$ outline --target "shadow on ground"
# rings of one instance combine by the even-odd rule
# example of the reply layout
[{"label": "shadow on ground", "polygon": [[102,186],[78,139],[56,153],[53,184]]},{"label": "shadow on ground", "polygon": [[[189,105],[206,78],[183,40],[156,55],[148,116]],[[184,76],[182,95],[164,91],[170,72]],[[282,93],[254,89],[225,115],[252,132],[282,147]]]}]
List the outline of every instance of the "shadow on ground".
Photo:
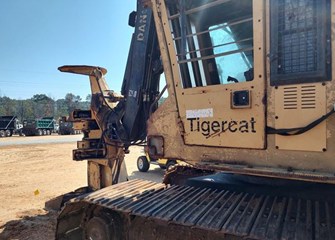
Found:
[{"label": "shadow on ground", "polygon": [[155,169],[150,168],[147,172],[133,171],[129,177],[130,180],[135,179],[142,179],[156,182],[161,183],[165,173],[165,170],[163,170],[159,168],[153,168]]},{"label": "shadow on ground", "polygon": [[59,214],[55,211],[48,211],[36,210],[34,215],[34,212],[25,213],[21,213],[26,215],[19,219],[10,221],[1,226],[0,227],[0,240],[9,240],[13,239],[18,240],[41,240],[54,239],[55,233],[57,214]]}]

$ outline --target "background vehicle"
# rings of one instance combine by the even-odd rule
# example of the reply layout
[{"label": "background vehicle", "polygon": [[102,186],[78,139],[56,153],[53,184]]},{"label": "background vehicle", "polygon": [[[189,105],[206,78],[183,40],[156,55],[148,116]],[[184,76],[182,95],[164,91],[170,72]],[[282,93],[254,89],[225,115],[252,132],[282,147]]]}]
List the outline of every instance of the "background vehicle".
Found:
[{"label": "background vehicle", "polygon": [[82,132],[79,130],[74,129],[73,123],[68,121],[66,117],[62,117],[59,121],[59,125],[58,132],[59,135],[66,135],[75,134],[79,134]]},{"label": "background vehicle", "polygon": [[21,132],[22,126],[23,125],[19,123],[19,121],[16,116],[0,116],[0,137],[9,137],[13,135],[14,134],[22,135],[22,130]]},{"label": "background vehicle", "polygon": [[59,125],[60,124],[56,123],[54,124],[54,128],[52,132],[55,133],[59,133]]},{"label": "background vehicle", "polygon": [[139,156],[137,160],[137,166],[138,170],[142,172],[146,172],[149,170],[150,166],[150,164],[154,164],[159,166],[162,169],[169,169],[173,166],[177,164],[179,162],[180,164],[180,161],[173,159],[166,159],[162,158],[158,159],[154,159],[150,158],[150,156],[146,154],[146,155]]},{"label": "background vehicle", "polygon": [[[106,70],[98,67],[80,66],[62,66],[60,71],[89,75],[92,92],[92,103],[90,115],[77,113],[72,118],[82,121],[86,134],[74,152],[74,160],[88,160],[88,185],[91,190],[102,189],[75,199],[67,204],[59,215],[56,235],[57,239],[241,239],[334,239],[335,196],[334,192],[335,176],[335,148],[334,95],[335,83],[333,79],[334,60],[332,30],[335,1],[304,0],[300,1],[218,0],[157,0],[144,2],[151,7],[145,8],[139,0],[137,14],[131,14],[130,22],[135,27],[122,89],[123,98],[108,90],[104,77]],[[139,180],[124,182],[127,178],[123,160],[129,146],[143,144],[146,138],[150,158],[180,159],[187,162],[189,166],[177,166],[166,173],[162,184]],[[158,83],[163,65],[167,85],[161,90]],[[166,101],[158,107],[157,102],[167,88],[168,94]],[[95,121],[98,128],[90,128],[89,121]]]},{"label": "background vehicle", "polygon": [[54,121],[53,117],[44,117],[40,119],[30,120],[25,120],[23,121],[23,125],[22,132],[27,136],[34,136],[51,135],[54,129],[55,119]]}]

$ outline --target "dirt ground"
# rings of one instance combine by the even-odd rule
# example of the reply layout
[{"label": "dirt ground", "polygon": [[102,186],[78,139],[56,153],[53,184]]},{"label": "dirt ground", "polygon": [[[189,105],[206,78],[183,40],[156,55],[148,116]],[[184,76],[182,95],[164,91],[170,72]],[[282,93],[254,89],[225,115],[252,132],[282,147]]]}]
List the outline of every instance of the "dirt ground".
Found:
[{"label": "dirt ground", "polygon": [[[54,239],[54,234],[57,214],[57,211],[49,210],[45,209],[45,203],[50,200],[56,197],[81,187],[86,186],[86,161],[78,162],[72,161],[72,151],[76,146],[76,141],[69,143],[56,143],[0,146],[0,240],[15,239],[23,240],[28,239],[40,240],[49,239]],[[160,182],[163,176],[164,172],[156,166],[151,166],[149,172],[145,173],[138,172],[136,165],[136,160],[138,156],[142,154],[142,148],[134,146],[126,157],[127,169],[130,179],[137,178],[142,178],[155,181]],[[0,141],[5,141],[5,139],[0,139]]]}]

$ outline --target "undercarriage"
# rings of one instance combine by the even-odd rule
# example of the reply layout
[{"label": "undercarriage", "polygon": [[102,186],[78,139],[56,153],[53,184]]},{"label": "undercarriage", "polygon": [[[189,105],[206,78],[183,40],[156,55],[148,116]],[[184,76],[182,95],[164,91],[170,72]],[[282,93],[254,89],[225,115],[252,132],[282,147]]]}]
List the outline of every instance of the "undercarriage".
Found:
[{"label": "undercarriage", "polygon": [[330,186],[319,184],[298,182],[292,181],[284,191],[281,187],[282,183],[264,184],[264,178],[254,178],[254,184],[247,184],[243,178],[228,174],[216,174],[187,180],[185,185],[167,185],[144,180],[134,180],[118,184],[74,199],[68,203],[59,216],[57,230],[56,239],[190,239],[311,239],[335,239],[335,196]]}]

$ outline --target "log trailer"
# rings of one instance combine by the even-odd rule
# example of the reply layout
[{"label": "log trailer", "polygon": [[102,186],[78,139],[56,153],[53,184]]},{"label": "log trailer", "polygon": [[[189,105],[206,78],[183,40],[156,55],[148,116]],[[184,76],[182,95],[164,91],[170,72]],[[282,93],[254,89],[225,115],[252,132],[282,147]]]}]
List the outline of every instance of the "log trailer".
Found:
[{"label": "log trailer", "polygon": [[[121,95],[109,90],[105,80],[106,70],[100,67],[78,66],[63,66],[58,70],[89,76],[92,93],[91,110],[74,112],[73,117],[84,131],[84,137],[73,154],[74,160],[88,160],[88,188],[94,191],[68,201],[58,217],[56,239],[281,239],[335,239],[335,128],[334,107],[335,99],[334,60],[335,0],[149,0],[137,2],[137,12],[130,15],[129,22],[135,28],[129,53]],[[176,166],[167,172],[162,183],[139,180],[128,181],[124,157],[130,145],[147,144],[150,158],[182,159],[189,166]],[[157,102],[166,90],[168,95],[166,101],[158,107]],[[164,72],[166,85],[159,86],[160,75]]]}]

